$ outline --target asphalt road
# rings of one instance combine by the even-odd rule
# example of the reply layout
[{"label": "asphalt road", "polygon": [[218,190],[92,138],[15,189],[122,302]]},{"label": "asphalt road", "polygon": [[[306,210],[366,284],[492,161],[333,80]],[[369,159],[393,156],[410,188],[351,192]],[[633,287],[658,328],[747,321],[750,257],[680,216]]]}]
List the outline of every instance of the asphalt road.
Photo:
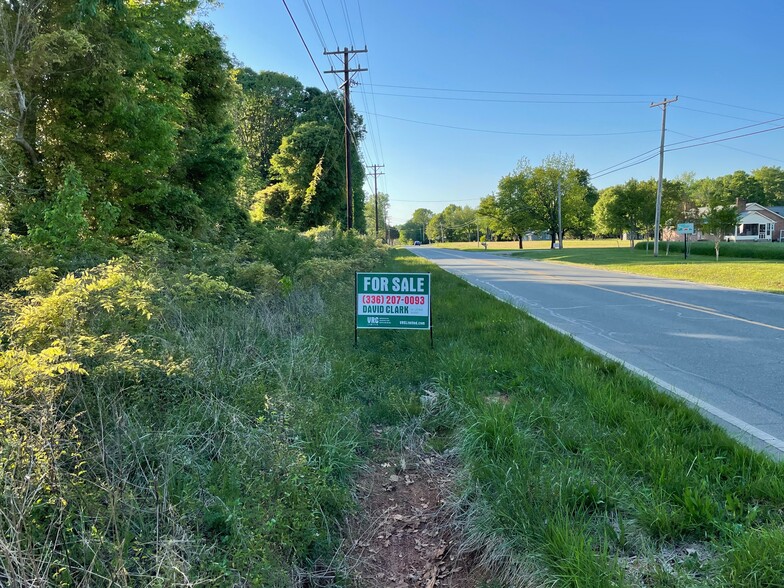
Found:
[{"label": "asphalt road", "polygon": [[780,458],[784,457],[784,296],[746,291],[517,258],[482,252],[464,252],[426,247],[411,247],[410,250],[471,283],[525,310],[537,319],[570,335],[588,347],[623,363],[629,368],[655,381],[658,385],[696,405],[705,414],[737,437]]}]

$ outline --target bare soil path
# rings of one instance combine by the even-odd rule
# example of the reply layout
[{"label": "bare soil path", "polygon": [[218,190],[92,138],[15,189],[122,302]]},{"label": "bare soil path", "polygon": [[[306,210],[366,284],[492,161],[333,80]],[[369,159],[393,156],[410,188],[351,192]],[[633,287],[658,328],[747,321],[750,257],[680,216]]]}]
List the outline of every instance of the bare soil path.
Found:
[{"label": "bare soil path", "polygon": [[395,587],[436,587],[469,588],[484,585],[484,577],[476,565],[475,557],[460,553],[460,533],[451,523],[451,510],[447,503],[454,483],[455,469],[454,460],[439,454],[405,455],[395,463],[385,462],[373,466],[360,480],[358,487],[361,511],[351,522],[351,542],[350,557],[353,561],[355,585],[368,588]]}]

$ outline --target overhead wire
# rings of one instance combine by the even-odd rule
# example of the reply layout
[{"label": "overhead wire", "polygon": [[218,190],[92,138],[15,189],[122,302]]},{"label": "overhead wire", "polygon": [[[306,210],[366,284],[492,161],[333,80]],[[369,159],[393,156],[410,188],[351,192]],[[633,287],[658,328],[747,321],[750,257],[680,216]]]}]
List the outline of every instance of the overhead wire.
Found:
[{"label": "overhead wire", "polygon": [[680,95],[679,97],[684,98],[688,100],[692,100],[722,106],[766,114],[769,114],[779,116],[784,116],[782,113],[741,106],[728,103],[684,95]]},{"label": "overhead wire", "polygon": [[316,63],[311,51],[304,38],[297,22],[290,9],[286,0],[282,0],[284,6],[310,59],[315,69],[325,88],[327,95],[329,95],[339,115],[345,126],[349,131],[349,137],[357,149],[357,152],[360,153],[360,147],[349,124],[348,124],[334,95],[327,84],[322,74],[320,69]]},{"label": "overhead wire", "polygon": [[601,133],[548,133],[526,132],[508,131],[476,128],[456,126],[417,120],[371,112],[364,112],[364,114],[373,115],[385,118],[418,124],[458,130],[496,134],[524,136],[565,137],[586,137],[609,136],[640,134],[658,132],[658,129]]},{"label": "overhead wire", "polygon": [[495,94],[512,95],[539,96],[587,97],[650,97],[660,94],[623,94],[601,93],[564,93],[542,92],[531,92],[496,90],[460,89],[431,87],[413,86],[382,84],[375,84],[379,87],[383,87],[397,89],[407,89],[429,91],[464,93]]},{"label": "overhead wire", "polygon": [[557,105],[561,104],[568,105],[582,104],[589,105],[620,104],[647,104],[647,101],[637,100],[614,100],[610,101],[604,100],[534,100],[526,100],[483,98],[442,96],[389,93],[376,92],[376,95],[382,96],[434,100],[441,100],[465,102],[511,103],[516,104],[540,104]]},{"label": "overhead wire", "polygon": [[[717,144],[717,146],[727,149],[750,155],[782,163],[784,163],[784,159],[780,159],[766,155],[746,150],[731,146],[732,145]],[[668,132],[690,138],[691,140],[696,140],[696,137],[677,131],[672,130],[668,130]]]},{"label": "overhead wire", "polygon": [[[757,135],[778,130],[784,129],[784,125],[780,125],[775,127],[733,136],[695,144],[672,148],[665,148],[665,152],[682,150],[701,146],[713,144],[736,139],[751,136]],[[694,139],[689,140],[693,141]]]},{"label": "overhead wire", "polygon": [[[381,165],[385,165],[382,144],[380,134],[380,126],[378,121],[378,117],[375,117],[375,132],[370,132],[372,143],[376,157],[376,160],[381,162]],[[370,61],[370,56],[368,53],[366,57],[368,64],[367,73],[369,81],[370,93],[374,108],[374,112],[376,110],[375,101],[375,96],[372,79],[372,67]],[[362,34],[362,39],[365,46],[367,46],[367,39],[360,0],[356,0],[357,10],[359,17]],[[366,93],[362,93],[363,102],[365,106],[366,111],[370,111],[367,102]],[[382,184],[386,187],[386,180],[382,175]],[[369,121],[368,126],[373,126]]]},{"label": "overhead wire", "polygon": [[[685,145],[683,144],[719,136],[784,120],[784,116],[764,121],[702,136],[679,141],[665,145],[665,152],[672,151],[676,151],[699,146],[722,142],[735,139],[764,133],[784,128],[784,125],[758,131],[691,145]],[[659,148],[654,148],[638,155],[598,171],[590,175],[593,180],[646,162],[654,158],[658,155]],[[653,155],[639,161],[633,161],[645,156],[653,152]]]}]

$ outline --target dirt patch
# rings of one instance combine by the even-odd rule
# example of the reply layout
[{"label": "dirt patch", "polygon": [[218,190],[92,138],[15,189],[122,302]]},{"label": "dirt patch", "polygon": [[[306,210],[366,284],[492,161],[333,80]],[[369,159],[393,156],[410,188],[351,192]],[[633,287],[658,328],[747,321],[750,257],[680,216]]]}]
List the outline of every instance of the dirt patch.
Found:
[{"label": "dirt patch", "polygon": [[467,588],[481,585],[486,578],[478,568],[474,557],[460,553],[460,533],[450,524],[451,518],[447,501],[454,482],[455,462],[439,453],[416,456],[406,456],[397,463],[386,462],[373,467],[359,482],[361,512],[352,522],[350,557],[356,586],[369,587],[438,587]]}]

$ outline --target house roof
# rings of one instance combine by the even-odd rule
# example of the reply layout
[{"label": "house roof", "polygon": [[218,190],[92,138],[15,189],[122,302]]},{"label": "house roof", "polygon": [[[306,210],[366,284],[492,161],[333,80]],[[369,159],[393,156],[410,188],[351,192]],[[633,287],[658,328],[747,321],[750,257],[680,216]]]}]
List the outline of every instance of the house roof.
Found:
[{"label": "house roof", "polygon": [[761,214],[759,210],[748,210],[743,212],[739,216],[739,225],[746,224],[762,224],[771,222],[771,219]]},{"label": "house roof", "polygon": [[764,211],[772,213],[783,218],[784,218],[784,206],[765,207],[759,204],[755,203],[749,203],[745,206],[747,211]]}]

